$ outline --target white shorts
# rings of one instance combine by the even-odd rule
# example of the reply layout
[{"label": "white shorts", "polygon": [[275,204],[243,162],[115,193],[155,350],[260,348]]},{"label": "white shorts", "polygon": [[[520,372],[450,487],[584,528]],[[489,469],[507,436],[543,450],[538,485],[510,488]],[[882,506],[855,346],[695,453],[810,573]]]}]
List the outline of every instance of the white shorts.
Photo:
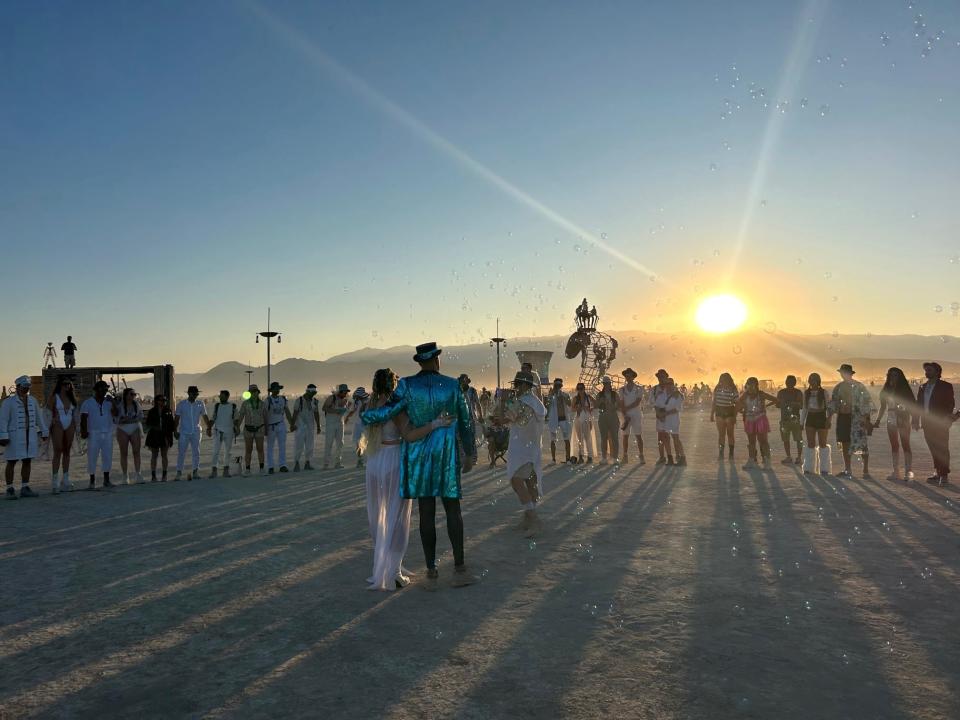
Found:
[{"label": "white shorts", "polygon": [[552,440],[564,439],[565,442],[571,440],[572,425],[569,420],[564,420],[549,426],[550,435]]},{"label": "white shorts", "polygon": [[641,411],[634,409],[624,414],[621,426],[626,428],[622,431],[626,434],[640,435],[641,431],[643,415]]}]

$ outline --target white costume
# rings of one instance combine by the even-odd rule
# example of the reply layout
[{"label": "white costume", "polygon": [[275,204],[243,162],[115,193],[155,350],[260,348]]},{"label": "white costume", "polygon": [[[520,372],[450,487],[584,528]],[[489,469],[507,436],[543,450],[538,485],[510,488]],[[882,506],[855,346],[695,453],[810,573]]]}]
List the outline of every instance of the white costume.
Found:
[{"label": "white costume", "polygon": [[341,398],[334,395],[325,402],[325,426],[324,430],[326,434],[324,446],[324,468],[328,468],[332,453],[335,467],[342,467],[342,451],[344,436],[344,424],[347,407],[351,401],[349,397]]},{"label": "white costume", "polygon": [[225,403],[218,402],[214,405],[213,414],[211,419],[213,440],[213,449],[211,462],[213,469],[221,466],[229,468],[231,448],[234,442],[235,430],[235,418],[237,410],[236,404],[229,401]]},{"label": "white costume", "polygon": [[623,418],[624,434],[640,435],[643,415],[642,410],[642,403],[644,395],[642,386],[635,384],[631,387],[628,383],[619,389],[620,398],[624,406],[629,406],[635,402],[639,402],[636,406],[627,410],[623,414]]},{"label": "white costume", "polygon": [[353,414],[352,441],[355,447],[359,449],[360,443],[363,433],[364,427],[359,415],[367,408],[368,401],[368,397],[354,399]]},{"label": "white costume", "polygon": [[547,408],[531,391],[518,398],[518,418],[510,423],[510,438],[507,456],[507,476],[512,479],[525,464],[532,464],[538,483],[542,478],[542,450],[541,445]]},{"label": "white costume", "polygon": [[[286,466],[286,449],[287,427],[286,417],[287,407],[287,397],[267,395],[266,404],[267,416],[266,433],[267,447],[266,452],[268,470]],[[276,448],[278,456],[278,465],[274,461],[274,454]]]},{"label": "white costume", "polygon": [[10,440],[4,451],[5,460],[9,461],[28,460],[38,456],[41,435],[45,440],[48,436],[48,427],[45,417],[36,399],[28,395],[25,404],[16,393],[5,399],[0,407],[0,439]]},{"label": "white costume", "polygon": [[176,408],[175,416],[180,417],[177,468],[178,473],[183,470],[187,449],[191,449],[192,470],[195,474],[199,470],[200,460],[201,429],[200,424],[201,418],[207,414],[205,405],[199,398],[192,403],[188,398],[179,402]]},{"label": "white costume", "polygon": [[[550,431],[551,438],[555,441],[559,439],[566,441],[571,439],[572,424],[571,419],[572,413],[571,400],[568,393],[561,391],[557,393],[549,393],[546,399],[547,407],[547,425]],[[563,419],[559,418],[562,413]]]},{"label": "white costume", "polygon": [[593,402],[591,398],[587,396],[576,415],[575,420],[576,441],[577,445],[576,454],[581,458],[586,454],[587,458],[592,458],[594,454],[592,415],[591,411],[593,406]]},{"label": "white costume", "polygon": [[99,455],[101,472],[106,473],[111,472],[116,423],[116,419],[113,414],[113,398],[105,397],[102,403],[97,401],[95,397],[89,397],[81,405],[80,411],[81,417],[87,415],[87,466],[89,475],[95,475],[97,467],[97,460]]},{"label": "white costume", "polygon": [[294,462],[299,463],[303,459],[305,463],[310,463],[313,457],[317,427],[316,417],[319,410],[318,400],[314,397],[307,401],[300,395],[295,404],[294,412],[297,416],[295,428],[295,443]]},{"label": "white costume", "polygon": [[677,389],[671,394],[658,388],[653,391],[654,403],[654,407],[659,413],[663,411],[674,410],[677,412],[657,418],[656,425],[657,432],[663,432],[678,436],[680,428],[680,414],[683,404],[683,396]]},{"label": "white costume", "polygon": [[370,589],[393,590],[396,577],[402,573],[401,564],[408,545],[412,500],[401,498],[399,486],[401,454],[400,435],[393,420],[382,425],[381,445],[375,453],[368,457],[365,471],[369,527],[374,545],[373,575],[368,579]]}]

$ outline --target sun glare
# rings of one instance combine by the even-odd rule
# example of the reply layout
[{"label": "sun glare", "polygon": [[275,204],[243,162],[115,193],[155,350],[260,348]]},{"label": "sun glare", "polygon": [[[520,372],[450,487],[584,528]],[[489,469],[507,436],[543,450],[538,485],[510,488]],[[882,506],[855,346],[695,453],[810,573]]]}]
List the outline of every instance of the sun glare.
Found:
[{"label": "sun glare", "polygon": [[695,316],[696,322],[700,329],[709,333],[721,334],[735,330],[743,324],[747,317],[747,309],[745,304],[738,298],[732,295],[716,295],[704,299],[697,308]]}]

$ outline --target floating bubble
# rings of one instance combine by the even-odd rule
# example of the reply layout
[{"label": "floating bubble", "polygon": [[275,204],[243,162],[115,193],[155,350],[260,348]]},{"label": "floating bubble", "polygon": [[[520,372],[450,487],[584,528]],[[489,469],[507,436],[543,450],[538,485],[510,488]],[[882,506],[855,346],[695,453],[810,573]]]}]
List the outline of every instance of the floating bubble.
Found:
[{"label": "floating bubble", "polygon": [[786,625],[790,625],[791,623],[791,619],[789,615],[785,615],[784,617],[784,621]]},{"label": "floating bubble", "polygon": [[737,547],[732,545],[731,550],[731,556],[733,557],[737,557],[739,552]]},{"label": "floating bubble", "polygon": [[916,211],[912,211],[910,215],[911,219],[918,219],[919,215],[920,214]]},{"label": "floating bubble", "polygon": [[434,639],[438,640],[442,639],[444,634],[442,631],[436,631],[434,635]]},{"label": "floating bubble", "polygon": [[766,323],[764,327],[764,331],[769,334],[774,334],[777,330],[777,325],[771,321]]},{"label": "floating bubble", "polygon": [[740,345],[734,345],[732,349],[733,353],[736,355],[738,355],[742,353],[742,349]]},{"label": "floating bubble", "polygon": [[944,309],[942,305],[937,305],[935,306],[934,307],[934,312],[938,313],[942,313]]},{"label": "floating bubble", "polygon": [[881,33],[880,38],[881,45],[886,48],[890,43],[890,39],[889,35],[885,33]]},{"label": "floating bubble", "polygon": [[805,610],[810,611],[812,610],[812,605],[810,601],[806,601],[805,600],[804,605]]},{"label": "floating bubble", "polygon": [[709,168],[710,171],[716,171],[718,168],[717,164],[715,163],[710,163]]},{"label": "floating bubble", "polygon": [[825,117],[829,114],[830,108],[828,104],[822,104],[819,109],[819,113],[821,117]]},{"label": "floating bubble", "polygon": [[831,271],[828,271],[824,272],[824,279],[826,279],[828,280],[832,278],[832,273]]},{"label": "floating bubble", "polygon": [[530,551],[534,551],[535,550],[537,546],[535,541],[531,540],[528,544],[528,547]]}]

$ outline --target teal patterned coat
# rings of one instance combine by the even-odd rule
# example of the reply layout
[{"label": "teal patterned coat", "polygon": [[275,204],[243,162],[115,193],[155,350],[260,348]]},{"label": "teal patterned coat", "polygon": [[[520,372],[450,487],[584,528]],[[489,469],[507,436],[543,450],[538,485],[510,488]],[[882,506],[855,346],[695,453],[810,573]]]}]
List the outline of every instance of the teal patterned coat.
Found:
[{"label": "teal patterned coat", "polygon": [[368,409],[360,414],[364,424],[383,424],[405,410],[413,427],[426,426],[443,412],[455,418],[455,422],[447,428],[436,429],[425,437],[412,443],[402,442],[400,477],[400,493],[403,498],[441,497],[461,498],[461,447],[465,456],[476,457],[474,428],[468,407],[457,380],[431,371],[422,371],[416,375],[401,379],[390,403],[375,409]]}]

